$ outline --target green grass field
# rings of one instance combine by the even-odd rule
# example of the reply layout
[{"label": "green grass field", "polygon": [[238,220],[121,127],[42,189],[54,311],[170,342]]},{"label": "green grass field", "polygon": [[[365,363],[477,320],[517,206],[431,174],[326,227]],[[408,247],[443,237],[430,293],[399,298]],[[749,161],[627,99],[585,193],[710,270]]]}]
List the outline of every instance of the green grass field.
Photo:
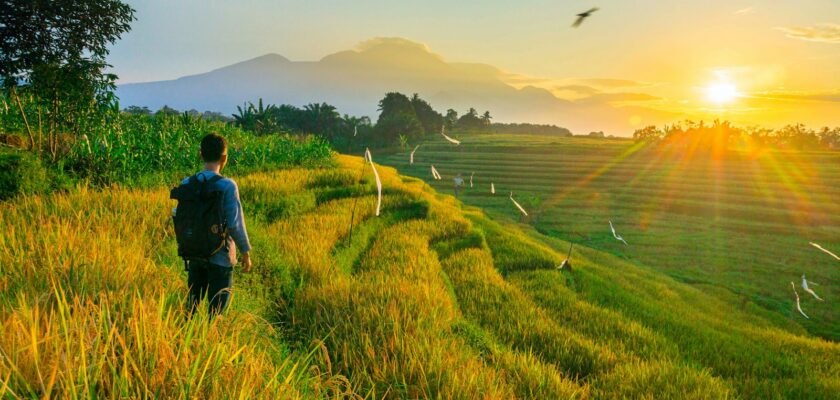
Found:
[{"label": "green grass field", "polygon": [[[551,137],[547,136],[468,134],[459,136],[463,145],[454,146],[436,137],[423,144],[415,155],[415,164],[410,167],[407,153],[397,153],[383,160],[405,174],[421,177],[442,193],[452,193],[452,179],[459,171],[467,181],[474,171],[474,188],[467,186],[461,198],[465,203],[481,207],[494,216],[519,220],[519,212],[508,199],[509,191],[532,214],[526,221],[547,235],[607,252],[631,263],[648,266],[788,329],[802,326],[812,334],[835,340],[840,339],[840,263],[809,245],[810,240],[840,252],[840,155],[836,153],[790,153],[771,151],[729,154],[723,159],[654,148],[623,140]],[[812,318],[808,321],[795,310],[790,281],[800,284],[802,274],[821,285],[813,287],[826,301],[820,302],[799,290],[804,311]],[[630,246],[626,246],[613,238],[607,221],[611,220]],[[429,164],[433,164],[445,179],[432,181]],[[490,182],[495,184],[497,195],[490,195]]]},{"label": "green grass field", "polygon": [[[23,197],[0,204],[0,224],[8,230],[0,239],[0,330],[0,398],[32,397],[301,398],[356,397],[379,398],[643,398],[797,398],[832,399],[840,390],[840,345],[812,336],[794,322],[780,328],[777,320],[668,276],[620,253],[603,240],[576,248],[573,273],[556,271],[569,242],[539,233],[527,225],[490,219],[478,208],[466,206],[420,181],[379,165],[384,187],[382,216],[374,217],[375,191],[372,173],[359,157],[338,156],[334,167],[278,170],[237,177],[254,246],[255,274],[236,274],[231,312],[209,324],[202,318],[184,320],[185,272],[175,253],[166,188],[79,190],[64,194]],[[348,240],[353,204],[357,204],[352,241]]]}]

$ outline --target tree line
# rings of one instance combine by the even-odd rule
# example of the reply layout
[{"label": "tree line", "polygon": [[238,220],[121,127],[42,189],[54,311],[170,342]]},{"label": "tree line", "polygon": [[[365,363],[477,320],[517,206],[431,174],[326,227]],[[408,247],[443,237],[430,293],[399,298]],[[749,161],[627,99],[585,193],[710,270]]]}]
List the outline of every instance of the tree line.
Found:
[{"label": "tree line", "polygon": [[794,124],[775,129],[759,127],[740,127],[732,125],[729,121],[716,120],[709,124],[704,122],[686,121],[663,126],[661,129],[654,126],[649,126],[636,130],[633,135],[634,140],[655,143],[668,147],[683,147],[698,150],[707,150],[718,151],[733,148],[771,148],[795,150],[840,150],[840,127],[831,128],[826,126],[819,129],[809,128],[802,124]]},{"label": "tree line", "polygon": [[388,92],[378,103],[379,116],[374,124],[368,117],[357,117],[339,113],[335,106],[325,103],[313,103],[298,107],[287,104],[278,105],[266,104],[260,98],[256,103],[248,102],[238,107],[232,118],[235,125],[258,135],[263,135],[282,132],[312,134],[322,137],[339,149],[352,150],[362,145],[382,147],[418,143],[428,134],[438,134],[441,130],[490,131],[492,117],[488,110],[480,115],[473,107],[461,116],[453,109],[448,109],[445,114],[438,112],[425,100],[415,93],[410,97],[398,92]]}]

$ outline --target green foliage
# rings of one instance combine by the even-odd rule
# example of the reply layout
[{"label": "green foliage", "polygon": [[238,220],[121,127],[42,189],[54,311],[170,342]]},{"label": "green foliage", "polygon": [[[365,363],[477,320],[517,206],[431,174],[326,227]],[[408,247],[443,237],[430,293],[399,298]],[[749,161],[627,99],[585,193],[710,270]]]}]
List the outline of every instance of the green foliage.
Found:
[{"label": "green foliage", "polygon": [[331,157],[331,150],[325,142],[316,138],[292,137],[287,135],[255,136],[221,122],[210,121],[178,113],[159,113],[153,116],[126,114],[119,115],[108,129],[89,132],[73,143],[64,162],[65,168],[74,174],[97,185],[106,185],[114,183],[128,183],[142,176],[160,174],[167,176],[174,174],[182,175],[194,172],[200,165],[197,148],[202,137],[210,133],[217,133],[228,138],[229,172],[235,173],[294,165],[317,166],[327,164]]},{"label": "green foliage", "polygon": [[776,130],[757,127],[748,127],[744,128],[734,126],[728,121],[715,120],[710,126],[701,121],[697,122],[690,121],[666,125],[661,130],[654,126],[649,126],[636,130],[633,135],[634,140],[645,142],[655,142],[666,148],[677,148],[687,151],[711,151],[719,154],[729,149],[736,149],[755,150],[769,147],[779,149],[804,150],[835,150],[840,149],[840,127],[831,128],[823,127],[818,131],[808,128],[802,124],[787,125]]},{"label": "green foliage", "polygon": [[555,125],[523,123],[492,123],[491,126],[492,131],[496,133],[522,134],[537,135],[552,135],[560,137],[572,137],[572,132],[566,128],[559,127]]},{"label": "green foliage", "polygon": [[424,134],[423,128],[420,122],[413,112],[399,112],[395,114],[389,114],[381,113],[376,126],[377,139],[384,144],[397,144],[400,135],[405,136],[409,141],[414,142],[418,141]]},{"label": "green foliage", "polygon": [[470,108],[469,111],[460,117],[457,122],[457,128],[459,129],[468,131],[473,130],[478,131],[490,129],[490,120],[491,118],[489,112],[485,112],[483,116],[479,116],[477,112],[474,108]]},{"label": "green foliage", "polygon": [[439,132],[443,124],[443,116],[434,110],[429,103],[419,97],[419,95],[415,93],[412,97],[410,101],[415,114],[423,127],[424,132],[429,133]]},{"label": "green foliage", "polygon": [[22,151],[12,151],[8,152],[0,152],[0,200],[5,200],[13,197],[19,194],[32,194],[44,191],[49,185],[47,178],[47,172],[38,157],[30,153]]},{"label": "green foliage", "polygon": [[[105,60],[109,46],[130,29],[130,22],[134,20],[134,9],[118,0],[62,0],[50,1],[38,0],[34,1],[5,1],[0,9],[0,78],[14,101],[19,102],[18,94],[23,90],[25,96],[29,96],[46,121],[48,134],[46,146],[54,162],[67,141],[66,133],[77,135],[91,125],[101,124],[116,102],[113,93],[117,76],[104,72],[109,66]],[[31,146],[35,147],[33,128],[26,123]],[[18,102],[22,119],[26,119],[26,112]],[[21,91],[17,87],[21,82],[25,83]],[[40,149],[43,143],[37,143]]]}]

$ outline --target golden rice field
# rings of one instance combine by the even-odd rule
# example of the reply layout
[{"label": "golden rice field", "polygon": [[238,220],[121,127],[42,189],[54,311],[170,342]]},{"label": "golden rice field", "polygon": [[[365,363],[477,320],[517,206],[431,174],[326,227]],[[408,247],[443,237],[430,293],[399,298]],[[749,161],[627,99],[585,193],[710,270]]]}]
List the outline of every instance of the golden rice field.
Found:
[{"label": "golden rice field", "polygon": [[[493,217],[518,220],[521,215],[508,198],[510,191],[531,215],[525,222],[546,235],[609,253],[633,264],[647,266],[741,308],[795,332],[802,327],[812,334],[840,341],[840,262],[808,244],[813,241],[840,254],[840,152],[734,151],[721,158],[713,158],[694,150],[664,149],[623,140],[494,134],[461,134],[462,146],[453,146],[438,137],[432,137],[417,150],[413,167],[406,152],[395,153],[382,161],[399,169],[401,173],[420,177],[440,192],[452,194],[452,177],[459,172],[467,179],[475,172],[473,189],[466,188],[460,198],[467,204],[481,207]],[[820,286],[811,286],[826,302],[821,302],[800,290],[801,275]],[[796,283],[807,320],[796,309],[790,282]],[[614,239],[607,222],[611,221],[629,246]],[[434,165],[444,179],[431,180],[430,165]],[[498,195],[490,195],[490,182],[494,183]]]},{"label": "golden rice field", "polygon": [[[370,169],[357,157],[338,156],[335,168],[281,170],[238,177],[254,249],[255,273],[235,275],[233,305],[226,315],[209,323],[204,318],[184,319],[185,273],[175,254],[167,190],[81,190],[41,197],[22,197],[0,205],[0,223],[6,230],[0,237],[0,398],[62,397],[269,398],[367,397],[372,398],[833,398],[840,392],[840,345],[814,336],[796,322],[782,326],[759,307],[734,303],[615,250],[603,240],[575,247],[572,273],[556,271],[569,242],[541,234],[528,225],[489,219],[480,209],[463,205],[450,196],[438,194],[423,182],[380,165],[384,194],[382,216],[374,216],[375,190]],[[352,241],[348,240],[352,205],[356,204]]]}]

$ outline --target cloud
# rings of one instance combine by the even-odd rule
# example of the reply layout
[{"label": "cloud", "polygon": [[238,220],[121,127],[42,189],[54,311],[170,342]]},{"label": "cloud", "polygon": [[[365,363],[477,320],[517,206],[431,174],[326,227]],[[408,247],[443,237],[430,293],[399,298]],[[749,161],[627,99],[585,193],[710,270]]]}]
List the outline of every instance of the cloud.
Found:
[{"label": "cloud", "polygon": [[644,93],[625,93],[599,93],[580,100],[578,102],[597,103],[601,103],[613,105],[620,105],[620,103],[639,102],[662,100],[662,98],[660,97]]},{"label": "cloud", "polygon": [[735,15],[753,14],[755,11],[754,7],[751,6],[741,9],[738,10],[732,13]]},{"label": "cloud", "polygon": [[579,82],[586,84],[604,88],[633,87],[642,87],[653,86],[653,83],[632,80],[624,79],[598,78],[590,78],[586,79],[578,79]]},{"label": "cloud", "polygon": [[431,49],[426,44],[399,37],[376,37],[360,42],[356,47],[356,51],[365,51],[383,46],[390,46],[402,48],[412,48],[424,52],[432,53]]},{"label": "cloud", "polygon": [[751,95],[752,97],[764,99],[790,101],[810,101],[833,102],[840,102],[840,89],[834,89],[836,90],[820,91],[776,91],[755,93]]},{"label": "cloud", "polygon": [[785,33],[787,37],[802,40],[829,43],[840,43],[840,24],[824,23],[811,27],[779,27],[777,29]]}]

